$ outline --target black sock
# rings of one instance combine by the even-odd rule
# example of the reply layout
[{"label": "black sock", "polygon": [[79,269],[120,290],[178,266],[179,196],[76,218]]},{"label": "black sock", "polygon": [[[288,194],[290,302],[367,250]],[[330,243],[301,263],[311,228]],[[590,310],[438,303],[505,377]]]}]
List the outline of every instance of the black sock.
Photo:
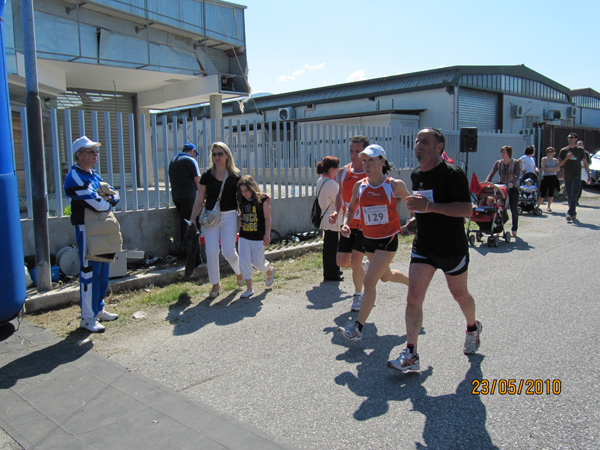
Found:
[{"label": "black sock", "polygon": [[407,347],[412,354],[415,355],[416,355],[416,350],[417,346],[415,345],[408,344]]},{"label": "black sock", "polygon": [[477,323],[476,321],[473,325],[469,326],[467,326],[467,332],[473,332],[477,330]]},{"label": "black sock", "polygon": [[357,321],[354,323],[356,323],[360,332],[362,332],[363,326],[364,325],[360,324],[361,323]]}]

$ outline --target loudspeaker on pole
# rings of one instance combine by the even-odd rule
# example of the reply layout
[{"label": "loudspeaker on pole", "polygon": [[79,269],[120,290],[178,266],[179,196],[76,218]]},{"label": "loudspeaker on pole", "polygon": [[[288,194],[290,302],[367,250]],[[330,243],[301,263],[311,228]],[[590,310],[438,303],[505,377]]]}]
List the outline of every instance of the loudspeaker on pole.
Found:
[{"label": "loudspeaker on pole", "polygon": [[477,152],[477,142],[478,136],[476,127],[462,127],[460,134],[460,152]]}]

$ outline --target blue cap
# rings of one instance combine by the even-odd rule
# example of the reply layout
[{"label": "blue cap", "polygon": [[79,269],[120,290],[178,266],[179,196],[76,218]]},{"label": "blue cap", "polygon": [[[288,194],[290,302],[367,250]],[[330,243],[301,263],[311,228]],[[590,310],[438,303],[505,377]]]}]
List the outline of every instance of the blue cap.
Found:
[{"label": "blue cap", "polygon": [[196,146],[192,143],[187,143],[185,144],[184,144],[182,149],[185,151],[196,150]]}]

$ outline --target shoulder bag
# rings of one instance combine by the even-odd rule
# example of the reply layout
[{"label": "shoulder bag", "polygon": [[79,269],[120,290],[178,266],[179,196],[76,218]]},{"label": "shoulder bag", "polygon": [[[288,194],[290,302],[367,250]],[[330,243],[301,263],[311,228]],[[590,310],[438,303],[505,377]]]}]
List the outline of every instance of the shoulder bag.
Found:
[{"label": "shoulder bag", "polygon": [[220,202],[224,188],[228,173],[226,173],[221,185],[220,191],[216,202],[212,210],[208,210],[205,206],[200,215],[199,221],[202,228],[210,228],[214,227],[220,223],[221,212],[220,207]]}]

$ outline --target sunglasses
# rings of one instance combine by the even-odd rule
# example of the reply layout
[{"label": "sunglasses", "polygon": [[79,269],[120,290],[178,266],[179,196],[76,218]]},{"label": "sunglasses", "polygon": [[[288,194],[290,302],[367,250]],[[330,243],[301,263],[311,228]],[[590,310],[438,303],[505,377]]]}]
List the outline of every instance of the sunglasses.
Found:
[{"label": "sunglasses", "polygon": [[220,157],[224,156],[224,153],[222,152],[214,152],[216,153],[212,153],[212,157]]},{"label": "sunglasses", "polygon": [[91,154],[99,154],[99,151],[96,149],[89,149],[85,151],[88,153]]},{"label": "sunglasses", "polygon": [[572,136],[568,136],[568,139],[575,139],[578,137]]}]

